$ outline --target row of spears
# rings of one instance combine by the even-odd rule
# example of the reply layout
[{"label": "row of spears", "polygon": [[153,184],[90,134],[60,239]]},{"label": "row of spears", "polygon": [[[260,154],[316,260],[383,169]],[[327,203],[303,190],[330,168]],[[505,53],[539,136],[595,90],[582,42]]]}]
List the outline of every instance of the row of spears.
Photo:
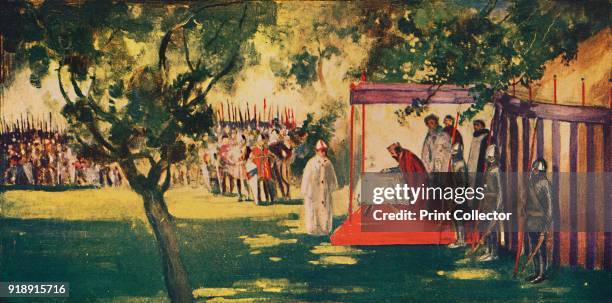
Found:
[{"label": "row of spears", "polygon": [[230,103],[229,101],[226,101],[225,106],[222,102],[214,112],[217,120],[221,125],[238,124],[243,126],[248,124],[257,127],[265,125],[272,126],[270,125],[284,126],[289,129],[293,129],[297,126],[296,122],[294,109],[290,107],[284,106],[282,113],[279,106],[277,103],[274,114],[273,106],[268,106],[266,98],[263,98],[263,111],[257,109],[257,104],[253,104],[252,111],[248,101],[244,107],[240,107]]}]

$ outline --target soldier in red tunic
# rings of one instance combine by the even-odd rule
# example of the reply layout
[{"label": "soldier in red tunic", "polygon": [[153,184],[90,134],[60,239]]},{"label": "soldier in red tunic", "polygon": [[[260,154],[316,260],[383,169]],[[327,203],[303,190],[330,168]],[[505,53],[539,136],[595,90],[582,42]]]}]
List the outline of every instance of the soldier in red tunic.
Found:
[{"label": "soldier in red tunic", "polygon": [[[258,183],[258,187],[263,186],[263,192],[264,192],[266,201],[274,202],[274,184],[272,180],[271,159],[274,156],[270,153],[265,140],[266,140],[265,136],[259,135],[256,146],[252,149],[251,154],[253,161],[257,167]],[[260,195],[261,191],[258,189],[258,201],[262,201]]]}]

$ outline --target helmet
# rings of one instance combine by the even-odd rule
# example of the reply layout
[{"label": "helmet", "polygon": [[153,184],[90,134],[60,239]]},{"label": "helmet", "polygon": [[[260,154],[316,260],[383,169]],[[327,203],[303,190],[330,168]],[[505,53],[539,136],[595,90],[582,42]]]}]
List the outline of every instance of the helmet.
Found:
[{"label": "helmet", "polygon": [[451,151],[451,155],[455,155],[462,154],[463,152],[463,145],[460,143],[456,143],[452,146]]},{"label": "helmet", "polygon": [[485,155],[486,155],[486,160],[489,162],[495,162],[493,161],[497,160],[497,147],[494,143],[487,148]]},{"label": "helmet", "polygon": [[542,172],[548,171],[547,170],[547,165],[546,161],[542,158],[538,158],[540,159],[535,160],[532,165],[532,170],[536,170]]}]

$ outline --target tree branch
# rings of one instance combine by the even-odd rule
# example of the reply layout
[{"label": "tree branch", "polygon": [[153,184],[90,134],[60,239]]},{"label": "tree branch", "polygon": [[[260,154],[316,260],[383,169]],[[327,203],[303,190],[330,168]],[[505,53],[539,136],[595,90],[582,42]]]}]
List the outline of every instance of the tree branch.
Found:
[{"label": "tree branch", "polygon": [[550,32],[551,29],[556,22],[560,15],[560,13],[558,13],[553,19],[551,23],[547,28],[547,29],[542,39],[540,40],[545,41],[547,36]]},{"label": "tree branch", "polygon": [[[87,100],[87,104],[90,106],[94,113],[104,121],[112,124],[121,122],[116,116],[107,112],[99,106],[97,102],[91,94],[95,89],[96,78],[95,74],[91,77],[92,81],[85,100]],[[81,91],[81,95],[83,95],[82,93]]]},{"label": "tree branch", "polygon": [[105,158],[105,160],[113,160],[113,159],[109,153],[98,147],[90,144],[84,141],[80,136],[76,135],[75,134],[75,138],[78,143],[84,148],[95,152],[97,156],[99,156]]},{"label": "tree branch", "polygon": [[167,62],[166,54],[167,48],[170,41],[174,32],[175,31],[183,27],[195,18],[196,15],[203,10],[217,7],[221,7],[230,6],[235,4],[244,3],[244,1],[229,1],[227,2],[221,2],[205,5],[197,9],[188,17],[182,22],[174,26],[172,29],[168,30],[162,39],[158,53],[159,55],[158,68],[162,69],[162,67],[166,70],[166,60]]},{"label": "tree branch", "polygon": [[152,155],[149,154],[144,152],[138,152],[140,153],[130,154],[128,156],[129,158],[136,159],[147,159],[152,168],[156,165],[156,164]]},{"label": "tree branch", "polygon": [[185,28],[183,26],[182,30],[183,38],[183,43],[185,51],[185,56],[186,62],[189,68],[193,73],[194,69],[194,68],[190,60],[189,50],[188,45],[187,37]]},{"label": "tree branch", "polygon": [[188,82],[187,88],[182,92],[183,105],[184,105],[195,86],[196,79],[189,79]]},{"label": "tree branch", "polygon": [[224,27],[225,23],[226,22],[222,22],[217,29],[214,34],[212,38],[205,44],[208,45],[209,45],[213,43],[218,38],[222,28]]},{"label": "tree branch", "polygon": [[87,96],[91,96],[92,94],[93,93],[91,92],[96,93],[95,85],[96,83],[96,76],[94,71],[94,74],[90,77],[91,81],[90,85],[88,89]]},{"label": "tree branch", "polygon": [[506,17],[505,15],[501,20],[496,23],[495,24],[499,25],[505,22],[512,14],[513,13],[508,13],[507,15],[506,13]]},{"label": "tree branch", "polygon": [[[85,122],[83,123],[97,142],[107,149],[110,153],[114,153],[116,150],[109,142],[105,140],[97,126],[95,120],[93,121]],[[58,80],[60,91],[62,95],[68,104],[75,104],[69,97],[64,89],[61,77],[61,65],[57,70]],[[111,158],[110,154],[107,153],[100,149],[88,144],[82,140],[79,141],[84,147],[92,149],[108,158]],[[82,98],[84,97],[74,78],[71,76],[71,82],[78,96]],[[98,108],[91,98],[86,98],[90,106],[95,113],[95,108]]]},{"label": "tree branch", "polygon": [[85,123],[83,124],[85,124],[95,140],[107,149],[112,153],[116,153],[116,148],[105,139],[98,128],[95,121],[90,121]]},{"label": "tree branch", "polygon": [[[235,48],[233,53],[226,65],[220,72],[211,79],[205,89],[201,92],[195,97],[186,104],[185,109],[189,109],[190,107],[199,103],[203,101],[208,92],[212,89],[213,85],[217,83],[222,77],[228,74],[235,65],[239,52],[239,47]],[[243,24],[246,16],[247,5],[245,4],[241,18],[239,22],[239,30],[242,31]]]},{"label": "tree branch", "polygon": [[160,159],[157,163],[153,162],[152,166],[147,176],[147,178],[153,185],[153,183],[158,184],[158,182],[161,177],[162,172],[168,168],[171,164],[170,161],[164,160],[165,159]]},{"label": "tree branch", "polygon": [[228,74],[235,65],[237,57],[237,52],[235,52],[233,56],[227,61],[229,61],[225,68],[212,78],[205,89],[187,103],[184,108],[188,109],[204,100],[208,92],[212,89],[213,85],[217,83],[222,77]]},{"label": "tree branch", "polygon": [[57,70],[58,83],[60,91],[67,104],[74,104],[74,103],[67,94],[64,88],[61,77],[61,72],[62,66],[60,65]]},{"label": "tree branch", "polygon": [[[166,166],[166,175],[163,183],[161,188],[162,192],[166,192],[169,188],[170,187],[171,173],[171,166],[170,164]],[[167,153],[166,153],[169,158],[170,156],[170,148],[166,147]]]},{"label": "tree branch", "polygon": [[79,98],[83,98],[85,97],[80,88],[74,77],[74,73],[71,72],[70,75],[70,80],[74,90],[76,94]]},{"label": "tree branch", "polygon": [[121,123],[121,122],[116,116],[105,111],[101,108],[91,96],[87,97],[88,104],[96,115],[102,119],[104,121],[113,124],[117,123]]},{"label": "tree branch", "polygon": [[[443,84],[438,84],[435,89],[431,92],[423,102],[423,104],[427,104],[437,93]],[[431,90],[431,87],[432,89],[434,85],[433,85],[427,90]]]},{"label": "tree branch", "polygon": [[121,29],[117,28],[113,30],[109,36],[109,39],[108,37],[107,41],[104,46],[108,46],[110,42],[114,39],[116,33],[120,31],[120,30]]}]

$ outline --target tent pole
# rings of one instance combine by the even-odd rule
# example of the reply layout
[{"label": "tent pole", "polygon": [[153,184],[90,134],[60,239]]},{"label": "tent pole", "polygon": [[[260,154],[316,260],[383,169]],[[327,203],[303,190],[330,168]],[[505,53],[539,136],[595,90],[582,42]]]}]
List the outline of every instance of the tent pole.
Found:
[{"label": "tent pole", "polygon": [[[453,125],[453,129],[451,139],[451,152],[452,154],[453,145],[455,144],[457,127],[458,127],[459,111],[458,111],[455,118]],[[448,165],[448,172],[451,172],[451,167],[452,169],[451,163],[452,165],[452,160],[453,159],[449,158]]]},{"label": "tent pole", "polygon": [[582,106],[585,106],[586,100],[585,82],[585,79],[583,78],[581,78],[581,86]]},{"label": "tent pole", "polygon": [[363,175],[365,171],[365,117],[366,119],[365,110],[365,104],[362,104],[362,143],[361,162],[361,175]]},{"label": "tent pole", "polygon": [[[515,264],[513,272],[515,276],[518,272],[520,259],[522,253],[524,242],[524,233],[523,231],[524,219],[520,216],[524,214],[525,201],[522,206],[518,211],[520,220],[518,226],[518,238],[517,249],[515,253]],[[529,150],[529,156],[528,154],[529,159],[527,172],[531,172],[533,157],[535,154],[534,150],[535,146],[536,133],[537,131],[539,120],[536,116],[535,124],[533,128],[531,140]]]},{"label": "tent pole", "polygon": [[354,118],[354,105],[351,105],[350,122],[350,155],[349,178],[349,199],[348,212],[349,224],[352,220],[352,215],[351,217],[352,212],[353,196],[353,166],[354,162],[353,145],[354,136],[353,138]]}]

